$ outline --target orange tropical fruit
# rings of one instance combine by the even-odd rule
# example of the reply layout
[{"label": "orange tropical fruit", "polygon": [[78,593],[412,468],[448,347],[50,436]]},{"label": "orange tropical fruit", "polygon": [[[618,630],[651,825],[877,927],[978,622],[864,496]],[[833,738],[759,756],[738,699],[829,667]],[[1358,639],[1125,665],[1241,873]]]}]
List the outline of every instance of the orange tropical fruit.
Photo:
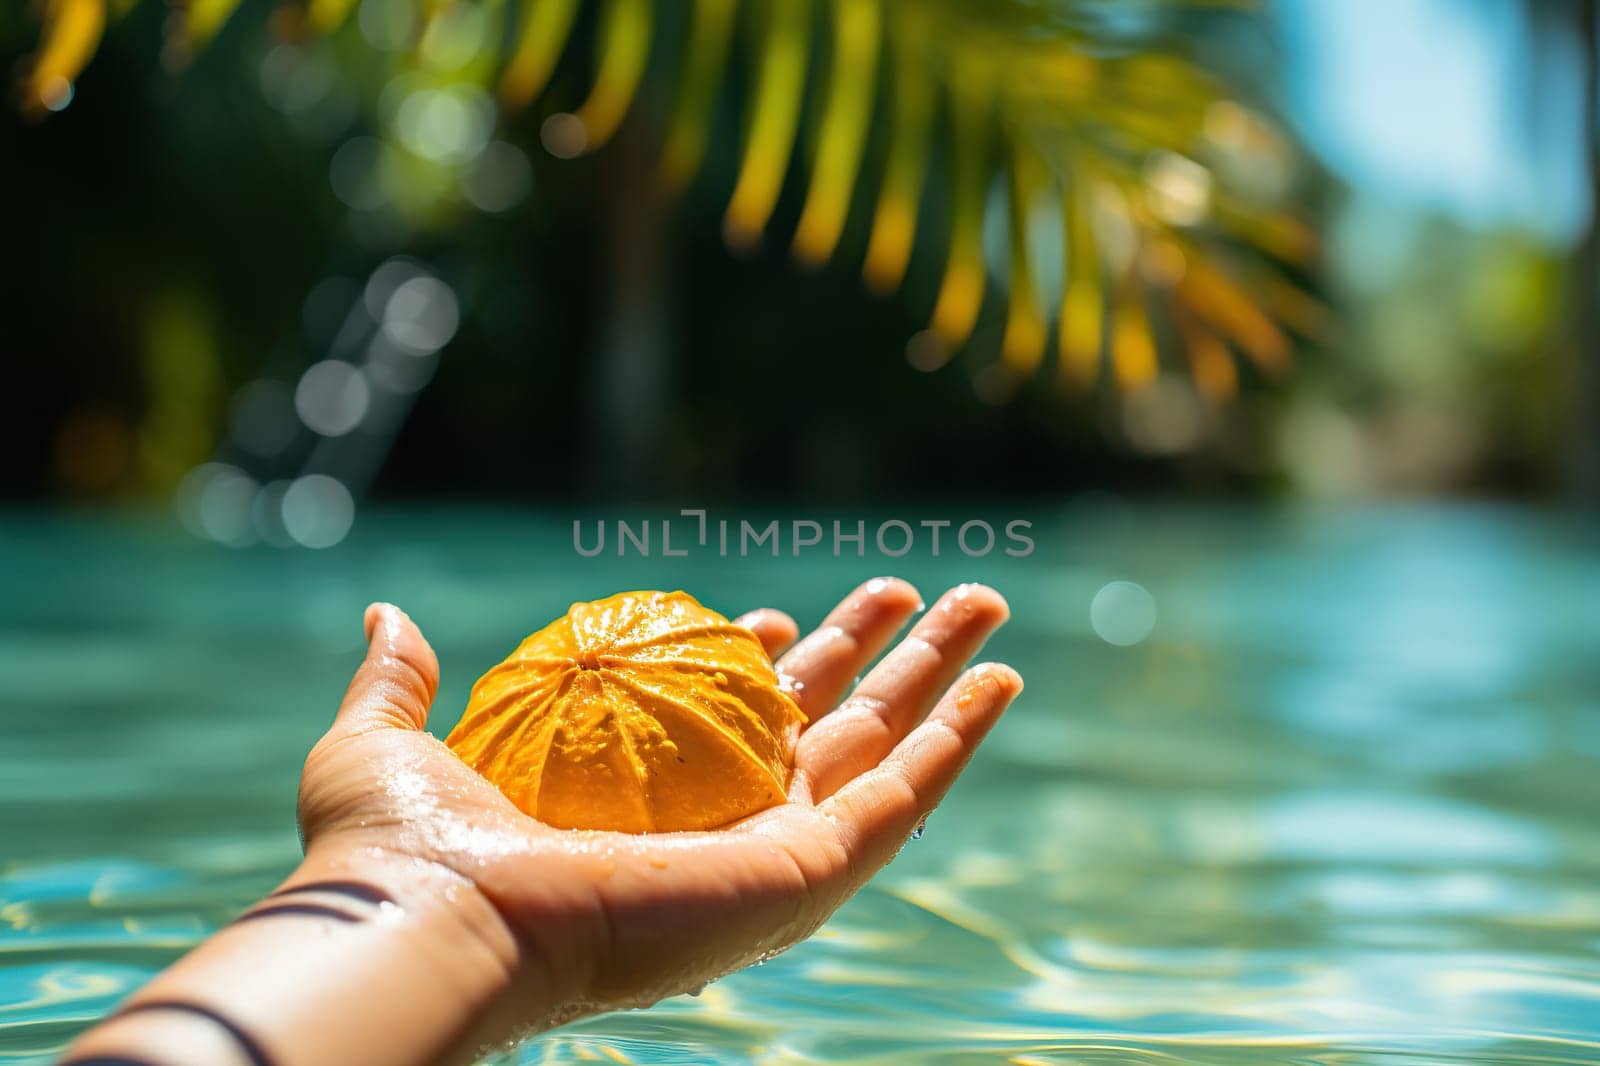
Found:
[{"label": "orange tropical fruit", "polygon": [[803,713],[781,683],[758,637],[682,592],[636,591],[571,606],[565,615],[532,635],[474,685],[467,709],[445,743],[527,814],[555,827],[644,833],[715,828],[784,801]]}]

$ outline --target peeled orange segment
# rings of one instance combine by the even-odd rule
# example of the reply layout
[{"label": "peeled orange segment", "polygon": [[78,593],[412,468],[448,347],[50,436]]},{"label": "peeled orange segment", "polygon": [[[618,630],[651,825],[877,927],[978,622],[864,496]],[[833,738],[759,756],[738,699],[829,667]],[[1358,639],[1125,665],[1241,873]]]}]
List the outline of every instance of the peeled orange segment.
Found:
[{"label": "peeled orange segment", "polygon": [[535,633],[475,684],[465,714],[445,741],[458,756],[493,783],[522,811],[554,827],[643,833],[715,828],[784,801],[804,712],[782,688],[771,662],[756,636],[681,592],[639,591],[572,605],[566,615]]}]

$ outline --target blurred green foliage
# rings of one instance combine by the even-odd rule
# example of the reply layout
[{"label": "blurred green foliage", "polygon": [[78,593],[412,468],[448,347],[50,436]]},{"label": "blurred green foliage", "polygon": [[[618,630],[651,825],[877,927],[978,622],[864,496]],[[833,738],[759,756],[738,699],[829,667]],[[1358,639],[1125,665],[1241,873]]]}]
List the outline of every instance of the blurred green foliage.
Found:
[{"label": "blurred green foliage", "polygon": [[[123,4],[58,116],[8,117],[0,128],[6,222],[39,255],[11,300],[20,411],[7,422],[8,493],[133,496],[169,490],[185,469],[214,456],[265,482],[311,468],[320,442],[308,432],[271,455],[240,447],[236,397],[253,381],[291,385],[335,343],[341,304],[389,257],[403,253],[444,279],[462,306],[461,326],[399,434],[370,441],[383,494],[486,494],[516,498],[793,496],[839,498],[1175,487],[1211,492],[1291,486],[1334,492],[1478,485],[1543,486],[1562,442],[1539,406],[1560,383],[1561,255],[1512,234],[1430,233],[1381,287],[1340,272],[1323,282],[1311,226],[1338,194],[1241,95],[1271,102],[1270,28],[1260,15],[1217,3],[1056,2],[587,4],[385,0],[293,6],[206,1],[179,18],[153,3]],[[31,48],[37,24],[13,11],[0,17],[0,39],[16,54]],[[41,106],[52,106],[35,67],[23,67]]]}]

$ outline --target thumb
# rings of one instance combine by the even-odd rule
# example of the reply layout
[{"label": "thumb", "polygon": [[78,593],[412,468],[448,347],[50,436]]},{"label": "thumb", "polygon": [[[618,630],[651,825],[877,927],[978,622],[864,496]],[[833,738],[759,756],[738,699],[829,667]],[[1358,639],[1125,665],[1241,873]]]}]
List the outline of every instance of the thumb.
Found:
[{"label": "thumb", "polygon": [[377,728],[423,729],[438,685],[439,669],[435,653],[410,618],[395,605],[380,602],[371,604],[364,613],[364,625],[369,644],[367,654],[344,697],[335,722],[335,730],[362,732]]}]

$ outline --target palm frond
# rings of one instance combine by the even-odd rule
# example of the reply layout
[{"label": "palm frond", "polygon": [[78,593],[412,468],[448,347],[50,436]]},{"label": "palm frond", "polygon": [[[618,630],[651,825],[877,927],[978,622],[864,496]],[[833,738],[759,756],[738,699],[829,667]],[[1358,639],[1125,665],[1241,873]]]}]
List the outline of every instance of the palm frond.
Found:
[{"label": "palm frond", "polygon": [[654,0],[606,0],[600,22],[597,75],[588,96],[574,112],[555,114],[546,119],[541,131],[541,139],[552,154],[566,158],[597,150],[611,139],[625,116],[641,81],[649,53],[654,12]]},{"label": "palm frond", "polygon": [[724,218],[724,234],[730,245],[748,247],[759,241],[777,201],[795,142],[804,95],[810,37],[809,0],[769,0],[761,13],[765,16],[757,80],[753,93],[741,166]]},{"label": "palm frond", "polygon": [[876,89],[876,65],[880,47],[882,12],[878,0],[832,0],[832,45],[829,84],[806,201],[794,235],[794,254],[803,264],[818,266],[832,256],[843,230],[859,170]]},{"label": "palm frond", "polygon": [[[662,141],[660,179],[675,190],[688,185],[704,164],[715,110],[742,27],[754,43],[738,167],[724,215],[725,238],[739,248],[765,239],[786,181],[805,186],[791,248],[798,263],[815,267],[839,256],[856,202],[868,220],[861,274],[870,289],[902,288],[915,253],[941,256],[940,279],[915,361],[928,370],[945,363],[977,334],[992,289],[1006,287],[999,359],[1005,373],[1018,380],[1038,374],[1054,347],[1057,380],[1069,389],[1093,386],[1105,365],[1118,388],[1138,389],[1161,373],[1164,337],[1205,396],[1224,400],[1238,388],[1235,350],[1262,372],[1279,373],[1292,359],[1291,331],[1313,335],[1326,327],[1326,310],[1287,275],[1310,269],[1318,252],[1315,230],[1286,206],[1295,155],[1282,134],[1155,30],[1184,9],[1246,7],[1236,0],[771,0],[697,0],[683,7],[645,0],[413,0],[419,52],[436,25],[465,11],[494,21],[474,69],[496,93],[502,117],[540,102],[593,5],[597,54],[591,86],[579,105],[547,116],[540,137],[549,152],[563,158],[597,151],[615,134],[639,94],[658,39],[684,40]],[[24,108],[34,113],[63,108],[115,10],[106,0],[44,0],[42,42],[23,79]],[[232,14],[239,0],[185,0],[174,26],[180,53],[204,46]],[[343,32],[356,0],[290,0],[299,26],[320,36]],[[1039,234],[1059,233],[1054,270],[1036,263]],[[928,182],[933,159],[945,160],[946,181]],[[997,263],[985,257],[996,242],[1007,248]],[[923,249],[941,231],[944,247]]]},{"label": "palm frond", "polygon": [[107,20],[105,0],[48,0],[43,9],[45,27],[40,46],[27,67],[22,86],[22,106],[27,113],[37,115],[47,111],[57,111],[66,107],[72,98],[74,82],[97,48]]}]

